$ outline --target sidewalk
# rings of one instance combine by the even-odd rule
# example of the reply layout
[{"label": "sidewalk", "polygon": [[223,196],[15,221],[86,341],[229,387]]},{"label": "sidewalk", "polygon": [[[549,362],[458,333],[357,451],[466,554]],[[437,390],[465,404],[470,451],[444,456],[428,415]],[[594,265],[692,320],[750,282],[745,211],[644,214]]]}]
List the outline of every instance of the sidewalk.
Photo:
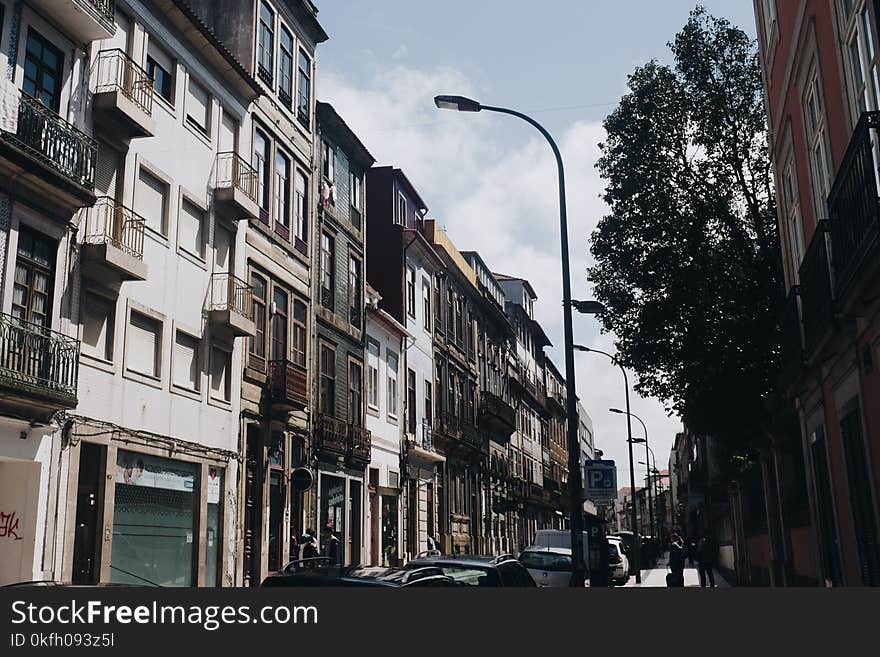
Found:
[{"label": "sidewalk", "polygon": [[[669,571],[665,565],[668,560],[664,557],[658,560],[656,567],[641,570],[642,580],[641,584],[637,584],[635,576],[631,576],[625,587],[666,587],[666,575]],[[684,579],[685,587],[700,587],[699,575],[697,567],[686,566],[684,572]],[[716,587],[721,588],[728,588],[730,586],[716,568],[714,572]]]}]

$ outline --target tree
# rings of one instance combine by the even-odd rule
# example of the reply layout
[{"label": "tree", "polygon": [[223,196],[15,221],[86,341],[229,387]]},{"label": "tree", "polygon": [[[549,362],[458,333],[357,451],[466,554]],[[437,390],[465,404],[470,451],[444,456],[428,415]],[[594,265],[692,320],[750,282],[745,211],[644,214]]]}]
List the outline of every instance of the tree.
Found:
[{"label": "tree", "polygon": [[653,61],[636,69],[628,78],[628,91],[604,123],[607,135],[597,167],[607,184],[603,197],[610,209],[591,238],[595,265],[589,271],[597,299],[608,308],[602,317],[605,330],[614,332],[621,361],[637,373],[637,391],[663,399],[669,411],[680,413],[692,429],[717,436],[749,440],[762,433],[764,398],[772,389],[778,366],[778,320],[783,300],[782,273],[760,67],[755,43],[741,30],[697,7],[670,46],[674,58],[672,67]]}]

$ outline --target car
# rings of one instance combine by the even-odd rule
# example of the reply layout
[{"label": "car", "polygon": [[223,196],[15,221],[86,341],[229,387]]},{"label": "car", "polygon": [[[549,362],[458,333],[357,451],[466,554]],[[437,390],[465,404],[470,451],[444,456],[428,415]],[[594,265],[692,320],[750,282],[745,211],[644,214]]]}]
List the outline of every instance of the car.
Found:
[{"label": "car", "polygon": [[618,585],[626,584],[629,578],[629,561],[624,543],[620,536],[611,535],[607,537],[608,544],[616,548],[616,555],[613,550],[609,552],[609,562],[612,572],[611,577],[613,582]]},{"label": "car", "polygon": [[360,566],[342,567],[334,566],[329,558],[320,557],[291,561],[283,570],[265,578],[261,586],[266,587],[415,587],[438,586],[460,586],[454,579],[444,574],[441,568],[433,567],[425,567],[406,570],[399,568],[392,568],[372,566]]},{"label": "car", "polygon": [[[532,544],[536,546],[562,548],[571,549],[571,533],[569,530],[547,529],[541,529],[536,532],[535,537]],[[588,532],[582,531],[584,562],[589,564]]]},{"label": "car", "polygon": [[440,569],[443,574],[453,579],[461,585],[491,587],[536,587],[537,585],[527,569],[511,554],[504,554],[496,556],[454,555],[432,555],[419,555],[405,566],[405,570],[414,570],[428,567]]},{"label": "car", "polygon": [[538,587],[557,588],[569,587],[573,568],[571,550],[567,548],[535,546],[529,546],[520,553],[518,560],[528,571],[536,583]]},{"label": "car", "polygon": [[[623,530],[610,535],[618,537],[622,540],[624,547],[624,554],[627,558],[629,563],[629,575],[635,575],[635,561],[633,549],[634,545],[633,533],[629,531]],[[641,543],[642,538],[639,534],[639,542]]]}]

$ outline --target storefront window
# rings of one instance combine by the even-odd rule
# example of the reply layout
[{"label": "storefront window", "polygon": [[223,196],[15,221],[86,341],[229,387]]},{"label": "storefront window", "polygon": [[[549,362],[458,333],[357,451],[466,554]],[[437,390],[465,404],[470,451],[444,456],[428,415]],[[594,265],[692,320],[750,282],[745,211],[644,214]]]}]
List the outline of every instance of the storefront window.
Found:
[{"label": "storefront window", "polygon": [[224,470],[210,467],[207,491],[206,561],[205,566],[205,578],[204,582],[206,587],[215,587],[219,585],[220,579],[219,569],[220,565],[220,548],[222,541],[222,509]]},{"label": "storefront window", "polygon": [[392,496],[382,495],[382,544],[383,566],[399,566],[398,545],[398,500],[397,496]]},{"label": "storefront window", "polygon": [[281,556],[282,524],[284,508],[284,494],[282,478],[282,472],[278,470],[272,470],[270,474],[269,487],[269,513],[268,536],[268,571],[278,571],[281,567]]},{"label": "storefront window", "polygon": [[346,563],[346,555],[342,553],[345,542],[345,509],[346,493],[345,486],[346,482],[344,478],[328,475],[321,475],[321,515],[320,513],[322,538],[321,544],[322,554],[327,554],[327,546],[323,535],[325,528],[329,527],[336,538],[340,540],[339,547],[340,553],[338,557],[339,563]]},{"label": "storefront window", "polygon": [[166,459],[120,450],[117,455],[111,567],[111,582],[136,585],[189,586],[194,585],[195,539],[199,479],[197,464]]}]

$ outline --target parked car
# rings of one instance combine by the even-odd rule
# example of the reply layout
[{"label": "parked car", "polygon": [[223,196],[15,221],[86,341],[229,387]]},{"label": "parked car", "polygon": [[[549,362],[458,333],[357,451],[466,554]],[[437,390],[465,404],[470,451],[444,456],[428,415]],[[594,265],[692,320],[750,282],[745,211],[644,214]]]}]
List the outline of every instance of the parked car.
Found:
[{"label": "parked car", "polygon": [[[543,529],[536,532],[533,545],[542,547],[565,548],[571,550],[571,532],[567,530]],[[588,533],[584,530],[582,534],[584,563],[589,563]]]},{"label": "parked car", "polygon": [[567,548],[553,547],[531,546],[521,552],[518,560],[526,568],[538,587],[561,588],[569,586],[573,568],[571,550]]},{"label": "parked car", "polygon": [[625,544],[620,536],[612,535],[607,537],[608,545],[613,548],[609,553],[609,562],[612,572],[611,577],[613,582],[618,585],[623,585],[629,580],[629,560],[626,554]]},{"label": "parked car", "polygon": [[442,573],[461,585],[495,587],[535,587],[536,583],[526,568],[510,554],[495,556],[448,555],[420,556],[407,564],[406,570],[415,570],[428,567],[441,569]]},{"label": "parked car", "polygon": [[[628,560],[629,564],[629,575],[635,575],[634,540],[632,531],[623,530],[610,535],[619,537],[623,541],[624,547],[624,553]],[[641,535],[639,535],[639,540],[641,544],[642,539]],[[642,565],[644,565],[644,559],[642,559]]]},{"label": "parked car", "polygon": [[389,587],[458,586],[457,582],[437,567],[427,567],[408,569],[369,566],[337,567],[332,565],[331,560],[325,557],[291,561],[283,570],[267,577],[262,583],[262,587]]}]

